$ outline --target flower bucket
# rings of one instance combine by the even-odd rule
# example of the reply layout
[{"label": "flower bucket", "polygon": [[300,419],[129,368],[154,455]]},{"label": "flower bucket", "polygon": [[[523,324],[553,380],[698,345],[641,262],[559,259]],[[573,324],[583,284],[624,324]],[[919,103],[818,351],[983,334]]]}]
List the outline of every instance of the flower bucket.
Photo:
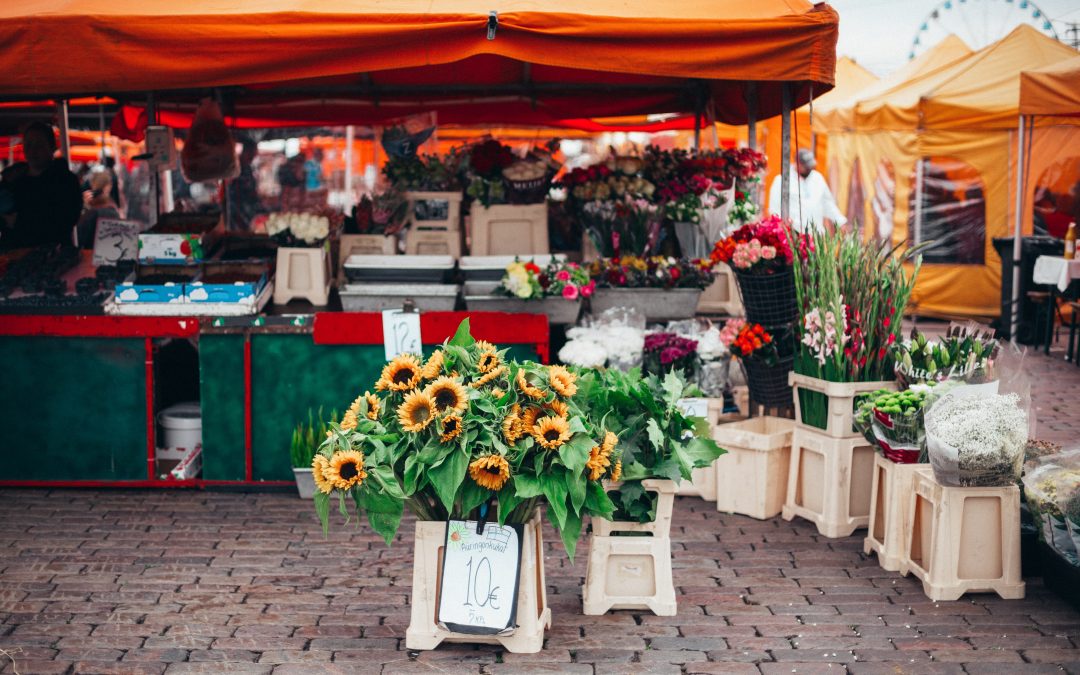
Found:
[{"label": "flower bucket", "polygon": [[793,404],[792,388],[789,382],[789,375],[793,365],[794,355],[780,359],[776,365],[769,366],[752,358],[742,360],[751,401],[767,407],[787,407]]},{"label": "flower bucket", "polygon": [[895,390],[896,385],[894,381],[849,382],[834,382],[792,372],[789,379],[795,390],[796,421],[803,426],[823,431],[828,435],[835,438],[846,438],[861,435],[854,426],[856,398],[859,394],[868,393],[883,389]]},{"label": "flower bucket", "polygon": [[591,313],[596,316],[608,309],[615,307],[633,308],[645,317],[647,322],[657,322],[691,318],[695,315],[696,310],[702,291],[698,289],[622,288],[598,288],[590,299]]},{"label": "flower bucket", "polygon": [[793,271],[789,268],[774,274],[751,274],[735,269],[735,275],[740,291],[748,322],[761,324],[765,326],[777,326],[795,322],[798,312],[796,301]]},{"label": "flower bucket", "polygon": [[300,498],[309,500],[314,498],[315,486],[312,468],[293,468],[294,477]]},{"label": "flower bucket", "polygon": [[537,314],[547,314],[550,324],[575,324],[581,309],[581,300],[569,300],[559,297],[547,297],[539,299],[527,300],[491,295],[465,295],[466,310]]}]

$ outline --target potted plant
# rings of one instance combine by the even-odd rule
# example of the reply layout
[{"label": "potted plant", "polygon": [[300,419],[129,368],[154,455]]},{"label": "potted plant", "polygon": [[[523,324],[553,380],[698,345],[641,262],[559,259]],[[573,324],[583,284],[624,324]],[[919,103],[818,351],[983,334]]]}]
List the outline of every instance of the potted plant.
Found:
[{"label": "potted plant", "polygon": [[[701,393],[674,370],[662,378],[642,375],[638,368],[626,372],[612,369],[581,371],[579,393],[587,402],[590,417],[610,433],[601,449],[617,437],[622,455],[609,465],[601,460],[590,466],[590,478],[606,478],[615,506],[613,522],[593,520],[589,563],[583,600],[585,614],[602,614],[613,608],[648,609],[659,615],[675,615],[676,609],[671,567],[670,530],[673,500],[678,481],[691,479],[693,469],[707,467],[724,452],[711,438],[711,430],[706,419],[686,417],[679,408],[679,400]],[[643,533],[650,536],[631,536]]]},{"label": "potted plant", "polygon": [[740,227],[727,237],[716,242],[711,255],[711,261],[730,265],[734,271],[748,321],[771,327],[789,324],[796,319],[797,309],[793,273],[794,251],[791,244],[795,236],[778,216],[771,216],[763,220]]},{"label": "potted plant", "polygon": [[[508,360],[505,351],[471,337],[467,318],[454,337],[424,361],[418,355],[402,354],[389,361],[372,391],[360,394],[331,432],[313,459],[316,510],[326,529],[332,500],[346,514],[348,501],[388,543],[395,537],[405,507],[417,515],[412,620],[405,639],[409,649],[431,649],[443,640],[497,643],[512,651],[539,651],[551,614],[544,601],[543,558],[539,524],[541,502],[572,557],[585,514],[610,515],[614,508],[593,469],[601,453],[608,462],[619,460],[615,442],[607,443],[599,454],[599,428],[579,408],[577,377],[564,367]],[[448,520],[481,519],[489,512],[494,523],[520,525],[524,544],[516,630],[510,635],[459,634],[434,624],[439,585],[438,549],[445,539]]]},{"label": "potted plant", "polygon": [[515,257],[514,261],[508,265],[502,279],[491,294],[469,294],[469,284],[466,284],[465,303],[473,309],[519,313],[544,313],[552,324],[573,324],[577,320],[583,299],[592,296],[596,283],[590,279],[588,270],[576,263],[553,259],[544,269],[531,261],[525,262]]},{"label": "potted plant", "polygon": [[[316,415],[309,408],[307,421],[298,423],[293,431],[290,443],[290,458],[299,495],[301,499],[312,499],[315,491],[315,484],[312,472],[312,462],[319,446],[325,437],[329,427],[323,418],[323,412],[321,407]],[[330,417],[336,418],[337,414],[335,410]]]},{"label": "potted plant", "polygon": [[635,309],[650,322],[689,318],[694,316],[702,290],[712,282],[711,268],[713,264],[708,260],[689,260],[656,256],[645,258],[634,256],[624,256],[613,258],[601,258],[590,264],[590,273],[598,287],[590,301],[592,313],[597,315],[608,309],[621,306]]}]

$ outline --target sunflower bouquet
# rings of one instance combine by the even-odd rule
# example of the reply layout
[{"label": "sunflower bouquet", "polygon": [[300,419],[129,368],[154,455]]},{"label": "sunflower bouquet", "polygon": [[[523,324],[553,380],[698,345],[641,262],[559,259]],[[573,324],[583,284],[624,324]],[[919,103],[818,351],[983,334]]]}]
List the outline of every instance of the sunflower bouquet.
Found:
[{"label": "sunflower bouquet", "polygon": [[389,542],[396,532],[405,507],[423,521],[473,518],[487,504],[501,525],[527,523],[542,502],[572,557],[585,514],[610,518],[614,508],[600,481],[621,472],[619,438],[591,422],[579,406],[577,376],[562,366],[546,366],[529,361],[515,362],[489,343],[472,339],[467,319],[450,340],[425,359],[406,353],[387,363],[373,389],[361,394],[332,428],[312,463],[317,483],[316,508],[326,530],[331,496],[337,492],[342,513],[347,515],[346,500],[350,496],[358,513],[365,512],[373,528]]}]

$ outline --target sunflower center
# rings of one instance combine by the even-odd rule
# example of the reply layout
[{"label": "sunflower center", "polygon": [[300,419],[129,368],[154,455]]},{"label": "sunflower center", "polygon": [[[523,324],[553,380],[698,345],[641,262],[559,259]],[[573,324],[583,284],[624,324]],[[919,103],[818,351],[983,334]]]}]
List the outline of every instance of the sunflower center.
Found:
[{"label": "sunflower center", "polygon": [[437,408],[441,410],[456,406],[458,402],[457,394],[452,389],[442,389],[437,392],[435,396],[435,401]]},{"label": "sunflower center", "polygon": [[422,423],[426,421],[430,418],[430,410],[425,406],[418,406],[412,411],[411,418],[414,423]]},{"label": "sunflower center", "polygon": [[357,465],[353,462],[346,462],[341,465],[339,472],[342,478],[348,480],[358,475]]},{"label": "sunflower center", "polygon": [[543,433],[545,440],[551,442],[560,439],[560,432],[555,429],[549,429]]},{"label": "sunflower center", "polygon": [[444,431],[447,433],[451,433],[457,429],[457,420],[452,418],[450,419],[444,420]]},{"label": "sunflower center", "polygon": [[393,382],[396,384],[408,383],[414,379],[415,375],[414,371],[410,368],[405,367],[398,370],[393,377]]},{"label": "sunflower center", "polygon": [[492,475],[497,476],[501,475],[501,471],[499,467],[495,465],[491,465],[487,467],[486,466],[485,471]]}]

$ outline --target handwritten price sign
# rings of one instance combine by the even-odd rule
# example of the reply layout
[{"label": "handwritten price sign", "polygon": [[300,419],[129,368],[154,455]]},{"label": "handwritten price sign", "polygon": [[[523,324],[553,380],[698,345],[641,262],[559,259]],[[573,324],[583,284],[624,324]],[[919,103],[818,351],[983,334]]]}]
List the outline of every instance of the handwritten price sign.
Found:
[{"label": "handwritten price sign", "polygon": [[517,591],[520,571],[521,534],[520,527],[486,524],[482,535],[477,533],[476,521],[450,520],[447,526],[437,618],[439,625],[455,632],[477,634],[509,634],[515,628]]},{"label": "handwritten price sign", "polygon": [[418,312],[404,312],[400,310],[384,310],[382,314],[385,355],[387,362],[402,353],[422,354],[422,345],[420,329],[420,316]]}]

